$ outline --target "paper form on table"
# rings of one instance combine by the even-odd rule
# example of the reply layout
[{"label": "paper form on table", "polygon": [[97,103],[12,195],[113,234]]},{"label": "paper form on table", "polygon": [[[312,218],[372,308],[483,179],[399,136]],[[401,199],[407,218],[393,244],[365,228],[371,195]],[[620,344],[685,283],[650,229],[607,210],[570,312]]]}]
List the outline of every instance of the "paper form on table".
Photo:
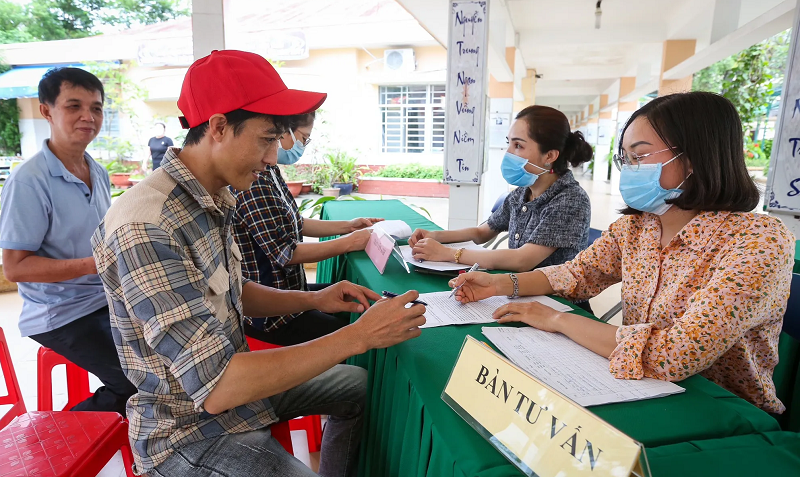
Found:
[{"label": "paper form on table", "polygon": [[[411,247],[407,245],[399,247],[403,257],[406,262],[416,267],[439,271],[446,271],[465,270],[470,268],[471,264],[460,264],[452,262],[428,261],[419,261],[413,258]],[[446,247],[453,249],[454,254],[456,249],[464,248],[467,250],[486,250],[482,246],[478,245],[471,241],[465,242],[442,244]]]},{"label": "paper form on table", "polygon": [[429,303],[425,315],[427,322],[420,328],[428,328],[442,326],[464,324],[489,323],[495,321],[492,317],[492,313],[501,306],[510,303],[539,302],[558,311],[567,312],[573,309],[569,306],[561,303],[549,297],[543,296],[521,297],[512,300],[504,296],[496,296],[483,300],[466,304],[462,304],[454,298],[449,297],[450,291],[420,294],[419,300]]},{"label": "paper form on table", "polygon": [[511,327],[483,327],[482,332],[510,361],[537,379],[584,407],[610,403],[634,401],[662,397],[683,392],[683,388],[673,383],[650,378],[635,380],[616,379],[609,371],[609,360],[583,347],[560,333],[551,333],[530,327],[517,328]]}]

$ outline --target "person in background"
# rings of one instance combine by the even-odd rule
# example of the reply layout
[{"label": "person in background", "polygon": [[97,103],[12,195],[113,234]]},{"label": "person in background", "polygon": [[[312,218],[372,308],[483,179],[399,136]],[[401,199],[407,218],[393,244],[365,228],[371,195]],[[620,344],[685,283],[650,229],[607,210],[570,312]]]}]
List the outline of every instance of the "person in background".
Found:
[{"label": "person in background", "polygon": [[[316,114],[312,113],[292,116],[287,119],[288,132],[282,135],[277,151],[277,163],[268,164],[265,171],[249,189],[236,192],[237,206],[234,229],[243,257],[242,267],[244,276],[260,284],[286,290],[321,290],[330,284],[307,284],[303,263],[317,262],[349,252],[363,250],[370,238],[370,230],[362,230],[382,220],[378,218],[358,218],[348,221],[326,221],[303,218],[282,177],[277,164],[292,165],[299,160],[309,142]],[[315,310],[270,317],[245,317],[244,331],[248,336],[273,344],[287,346],[309,341],[333,332],[349,324],[349,320]],[[315,237],[346,235],[329,241],[303,243],[303,235]]]},{"label": "person in background", "polygon": [[165,135],[166,125],[162,122],[156,122],[154,128],[155,136],[149,139],[148,146],[150,150],[150,157],[152,161],[152,170],[157,170],[160,166],[163,158],[168,148],[174,146],[172,139],[166,136]]},{"label": "person in background", "polygon": [[519,321],[545,331],[562,333],[595,353],[610,359],[610,372],[619,379],[654,378],[677,382],[698,373],[768,412],[781,413],[786,409],[777,397],[772,375],[778,360],[778,343],[790,288],[794,258],[794,237],[778,218],[750,212],[759,205],[759,192],[745,166],[741,120],[732,102],[714,93],[694,92],[658,97],[634,113],[621,133],[619,153],[613,159],[621,171],[620,192],[628,207],[600,238],[569,262],[517,275],[470,273],[451,281],[451,286],[465,284],[456,295],[462,304],[495,295],[517,296],[555,294],[570,299],[586,299],[597,295],[614,283],[622,282],[623,326],[615,326],[532,303],[512,303],[496,309],[494,316],[500,323]]},{"label": "person in background", "polygon": [[85,150],[101,129],[103,118],[104,89],[100,80],[87,71],[75,68],[55,68],[45,73],[38,86],[40,112],[50,125],[50,139],[44,141],[39,152],[15,168],[2,190],[2,213],[0,217],[0,240],[5,277],[18,283],[19,293],[24,302],[19,321],[20,332],[98,377],[103,384],[91,397],[73,407],[72,411],[113,411],[125,415],[127,399],[137,391],[123,373],[111,333],[108,304],[92,253],[90,238],[111,205],[110,182],[106,169],[91,158]]},{"label": "person in background", "polygon": [[[507,138],[509,145],[501,164],[503,177],[510,185],[517,186],[486,222],[476,227],[454,230],[432,231],[421,229],[415,230],[409,240],[414,258],[420,260],[455,262],[469,265],[477,263],[483,268],[516,271],[525,271],[566,262],[587,246],[591,213],[591,205],[587,194],[574,178],[570,169],[591,160],[593,151],[580,132],[570,132],[569,122],[565,115],[556,109],[544,106],[529,106],[518,113]],[[504,231],[509,231],[508,250],[478,250],[444,247],[443,243],[472,241],[481,245]],[[582,301],[578,305],[589,310],[588,302]]]}]

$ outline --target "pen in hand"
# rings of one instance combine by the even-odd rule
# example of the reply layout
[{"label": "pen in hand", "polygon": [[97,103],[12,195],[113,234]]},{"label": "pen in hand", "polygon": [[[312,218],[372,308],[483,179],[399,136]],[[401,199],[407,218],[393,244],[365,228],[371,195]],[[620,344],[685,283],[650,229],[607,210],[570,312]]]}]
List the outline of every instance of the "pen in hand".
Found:
[{"label": "pen in hand", "polygon": [[[398,294],[384,290],[382,293],[383,296],[389,298],[394,298],[400,295],[398,295]],[[412,300],[411,303],[416,304],[420,304],[426,306],[428,306],[428,304],[424,302],[417,300]]]},{"label": "pen in hand", "polygon": [[[450,295],[449,294],[449,298],[452,298],[455,294],[463,285],[463,282],[462,284],[453,289]],[[468,271],[467,273],[476,271],[479,267],[479,263],[475,263]]]}]

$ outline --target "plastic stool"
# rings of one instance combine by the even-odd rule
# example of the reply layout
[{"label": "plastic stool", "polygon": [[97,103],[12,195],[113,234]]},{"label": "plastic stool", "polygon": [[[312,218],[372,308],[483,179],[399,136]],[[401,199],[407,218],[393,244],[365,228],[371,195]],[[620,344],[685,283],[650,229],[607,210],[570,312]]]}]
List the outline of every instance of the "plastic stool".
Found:
[{"label": "plastic stool", "polygon": [[[40,477],[82,477],[95,475],[104,467],[117,451],[121,451],[127,476],[133,477],[132,467],[133,459],[128,438],[128,424],[119,414],[111,412],[35,412],[13,415],[25,410],[16,376],[2,328],[0,328],[0,363],[8,395],[0,398],[0,403],[13,405],[12,410],[0,419],[0,423],[5,423],[11,413],[14,417],[0,432],[0,475],[7,477],[35,476]],[[10,399],[15,396],[17,401]]]},{"label": "plastic stool", "polygon": [[68,398],[68,402],[62,410],[68,410],[93,395],[89,383],[88,372],[73,363],[51,349],[44,347],[40,347],[37,356],[37,406],[39,411],[53,411],[52,384],[52,371],[54,367],[62,364],[66,365],[66,375]]},{"label": "plastic stool", "polygon": [[5,337],[2,328],[0,328],[0,366],[6,386],[6,395],[0,397],[0,405],[13,405],[0,419],[0,429],[4,428],[16,417],[25,414],[27,411],[21,395],[20,388],[13,366]]},{"label": "plastic stool", "polygon": [[293,454],[293,447],[291,439],[290,431],[290,427],[288,422],[281,422],[270,425],[270,430],[273,437],[283,446],[285,450],[291,454]]},{"label": "plastic stool", "polygon": [[[321,451],[322,435],[321,416],[317,415],[301,417],[288,421],[290,430],[301,431],[306,431],[309,452],[317,452]],[[281,346],[268,343],[250,337],[246,337],[248,345],[251,351],[281,348]]]},{"label": "plastic stool", "polygon": [[121,450],[127,476],[134,477],[131,468],[133,460],[128,441],[128,424],[119,414],[110,412],[31,412],[16,418],[0,432],[0,475],[7,477],[23,476],[58,477],[80,477],[96,475],[111,459],[117,451]]}]

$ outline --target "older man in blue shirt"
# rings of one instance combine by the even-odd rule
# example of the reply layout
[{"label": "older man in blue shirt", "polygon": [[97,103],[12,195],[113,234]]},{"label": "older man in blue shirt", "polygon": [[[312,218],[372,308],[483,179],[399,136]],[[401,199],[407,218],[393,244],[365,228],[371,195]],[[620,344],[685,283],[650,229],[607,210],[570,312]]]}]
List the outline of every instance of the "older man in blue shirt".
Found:
[{"label": "older man in blue shirt", "polygon": [[21,333],[54,350],[79,366],[96,375],[105,384],[86,400],[71,410],[96,411],[116,411],[125,416],[126,400],[137,391],[122,371],[111,333],[107,299],[93,259],[90,238],[111,205],[109,179],[106,170],[85,152],[87,146],[97,135],[102,124],[104,93],[102,83],[91,73],[75,68],[58,68],[48,72],[39,83],[40,111],[50,124],[52,137],[43,143],[42,150],[15,169],[2,190],[2,213],[0,217],[0,246],[3,250],[4,273],[9,280],[17,282],[24,302],[18,325]]}]

